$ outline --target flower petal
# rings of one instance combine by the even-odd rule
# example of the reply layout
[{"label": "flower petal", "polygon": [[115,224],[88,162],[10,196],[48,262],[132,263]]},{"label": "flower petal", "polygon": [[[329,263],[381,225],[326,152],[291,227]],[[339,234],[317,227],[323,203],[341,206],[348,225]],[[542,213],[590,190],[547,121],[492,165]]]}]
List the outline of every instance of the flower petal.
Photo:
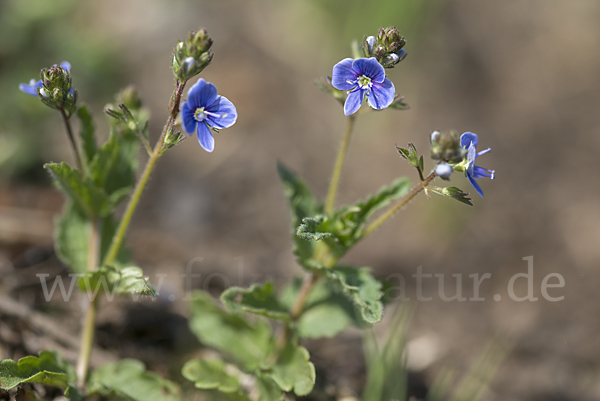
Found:
[{"label": "flower petal", "polygon": [[472,142],[475,147],[476,147],[478,143],[478,136],[475,134],[470,132],[466,132],[461,135],[460,142],[462,147],[468,148]]},{"label": "flower petal", "polygon": [[202,78],[191,87],[188,92],[188,98],[187,100],[190,104],[190,108],[194,109],[194,110],[200,107],[206,107],[212,104],[216,100],[217,96],[217,88],[211,83],[207,82]]},{"label": "flower petal", "polygon": [[59,66],[68,72],[70,72],[71,66],[70,62],[64,61]]},{"label": "flower petal", "polygon": [[42,87],[42,81],[40,80],[36,82],[30,82],[30,84],[21,84],[19,85],[19,89],[28,95],[38,97],[38,93],[37,89]]},{"label": "flower petal", "polygon": [[395,88],[393,84],[389,79],[385,78],[383,83],[373,83],[370,91],[368,92],[367,97],[370,106],[378,110],[387,108],[393,101],[395,96]]},{"label": "flower petal", "polygon": [[214,127],[218,129],[227,128],[231,126],[236,122],[237,118],[237,111],[233,103],[223,96],[218,96],[216,100],[207,109],[208,112],[215,113],[220,116],[209,115],[206,119],[212,127]]},{"label": "flower petal", "polygon": [[364,96],[364,90],[358,89],[349,93],[344,105],[344,113],[346,116],[351,115],[358,111],[362,103]]},{"label": "flower petal", "polygon": [[494,180],[495,171],[493,170],[486,169],[479,166],[474,166],[474,168],[472,174],[473,178],[476,178],[489,177]]},{"label": "flower petal", "polygon": [[476,181],[474,177],[473,177],[469,174],[467,174],[467,177],[469,181],[476,191],[482,198],[484,197],[482,189]]},{"label": "flower petal", "polygon": [[191,109],[188,102],[184,102],[181,107],[181,113],[184,130],[190,135],[193,135],[196,129],[197,122],[194,117],[194,110]]},{"label": "flower petal", "polygon": [[359,74],[352,68],[353,62],[353,58],[347,58],[337,63],[333,68],[332,75],[332,84],[336,89],[343,90],[349,90],[357,86],[355,82]]},{"label": "flower petal", "polygon": [[385,71],[383,66],[379,63],[375,57],[365,58],[358,59],[353,61],[352,66],[353,69],[358,72],[358,76],[363,75],[369,78],[376,83],[380,83],[384,82],[385,78]]},{"label": "flower petal", "polygon": [[197,126],[197,137],[200,144],[206,151],[211,152],[214,150],[214,138],[211,131],[205,123],[198,123]]}]

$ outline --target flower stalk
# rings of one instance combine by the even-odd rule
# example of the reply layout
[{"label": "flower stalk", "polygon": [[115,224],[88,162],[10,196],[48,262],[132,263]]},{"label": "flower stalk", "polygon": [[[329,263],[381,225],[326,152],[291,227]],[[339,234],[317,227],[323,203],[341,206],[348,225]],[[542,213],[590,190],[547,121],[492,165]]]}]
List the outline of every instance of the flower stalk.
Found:
[{"label": "flower stalk", "polygon": [[70,122],[70,119],[63,108],[59,108],[60,113],[62,117],[64,123],[71,148],[74,155],[75,160],[77,168],[83,175],[84,172],[83,167],[79,150],[75,141]]},{"label": "flower stalk", "polygon": [[349,147],[351,135],[355,124],[356,116],[351,114],[348,118],[347,123],[340,148],[338,152],[327,195],[325,206],[325,212],[329,214],[333,212],[340,179],[345,158]]}]

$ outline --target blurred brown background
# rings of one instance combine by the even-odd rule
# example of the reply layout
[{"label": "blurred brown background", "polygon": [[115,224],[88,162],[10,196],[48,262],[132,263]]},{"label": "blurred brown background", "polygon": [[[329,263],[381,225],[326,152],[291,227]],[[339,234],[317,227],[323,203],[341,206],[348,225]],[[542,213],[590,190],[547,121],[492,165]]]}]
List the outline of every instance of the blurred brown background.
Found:
[{"label": "blurred brown background", "polygon": [[[152,113],[151,130],[156,136],[167,116],[166,106],[174,83],[169,63],[173,45],[189,31],[205,27],[214,39],[214,61],[201,75],[235,103],[240,117],[236,125],[217,134],[215,153],[207,154],[191,137],[161,160],[134,220],[129,239],[137,262],[148,274],[165,273],[162,302],[104,308],[99,318],[99,343],[107,340],[139,308],[167,310],[171,317],[187,314],[182,274],[193,257],[204,258],[194,265],[194,288],[208,287],[218,293],[222,285],[245,285],[271,277],[279,283],[301,272],[292,255],[286,204],[275,166],[279,159],[299,174],[324,197],[345,120],[339,104],[314,88],[313,79],[331,74],[332,65],[349,55],[349,42],[377,32],[379,26],[396,25],[407,38],[408,57],[388,75],[412,109],[368,114],[360,118],[345,166],[339,202],[353,202],[403,174],[418,178],[393,148],[411,141],[427,155],[429,133],[435,130],[479,133],[481,147],[492,147],[492,152],[478,160],[481,166],[497,170],[495,181],[480,179],[486,198],[474,197],[473,208],[437,196],[419,198],[345,257],[345,261],[370,267],[381,277],[400,272],[407,280],[407,296],[415,298],[413,274],[420,265],[425,273],[446,274],[446,294],[455,293],[453,274],[462,274],[464,296],[472,296],[470,273],[492,273],[480,290],[486,302],[420,302],[409,337],[424,340],[433,358],[416,372],[426,387],[444,364],[466,369],[485,342],[497,332],[513,339],[514,347],[485,397],[490,400],[600,400],[599,277],[600,214],[597,155],[600,143],[600,2],[594,0],[420,1],[415,0],[191,1],[154,0],[79,2],[72,0],[2,0],[0,12],[0,291],[37,310],[73,312],[66,325],[77,331],[79,308],[44,305],[35,273],[62,270],[52,251],[52,219],[62,202],[40,165],[46,161],[72,160],[58,116],[34,99],[18,92],[18,84],[37,76],[40,68],[70,60],[74,85],[95,114],[99,136],[107,131],[101,109],[118,89],[133,82]],[[331,382],[358,392],[363,364],[358,331],[351,331],[336,339],[308,344],[314,361]],[[118,347],[118,355],[140,357],[159,371],[176,371],[177,360],[161,365],[151,354],[171,356],[156,343],[175,341],[170,335],[132,331],[131,344]],[[506,288],[511,276],[528,270],[524,257],[534,255],[534,293],[538,302],[517,302],[509,299]],[[7,321],[14,336],[0,334],[1,358],[19,357],[37,351]],[[549,290],[552,296],[566,296],[562,302],[547,302],[540,293],[541,281],[550,272],[563,275],[566,287]],[[466,179],[455,173],[451,183],[473,193]],[[437,295],[437,280],[428,279],[424,295]],[[205,279],[216,272],[226,276],[225,284]],[[517,294],[525,294],[525,279],[518,281]]]}]

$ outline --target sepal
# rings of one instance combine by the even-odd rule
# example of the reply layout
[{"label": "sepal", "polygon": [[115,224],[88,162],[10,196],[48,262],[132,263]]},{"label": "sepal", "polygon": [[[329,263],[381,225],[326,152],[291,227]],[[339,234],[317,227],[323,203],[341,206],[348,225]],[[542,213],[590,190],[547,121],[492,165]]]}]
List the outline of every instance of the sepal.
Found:
[{"label": "sepal", "polygon": [[472,206],[471,198],[468,197],[469,193],[465,193],[457,187],[447,187],[443,188],[437,187],[428,187],[427,190],[446,197],[452,198],[462,203]]}]

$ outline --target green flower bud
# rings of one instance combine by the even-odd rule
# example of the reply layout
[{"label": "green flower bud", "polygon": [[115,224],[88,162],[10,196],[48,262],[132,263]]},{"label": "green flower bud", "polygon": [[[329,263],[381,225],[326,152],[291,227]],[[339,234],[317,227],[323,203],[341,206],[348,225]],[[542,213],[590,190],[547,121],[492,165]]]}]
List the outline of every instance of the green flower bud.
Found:
[{"label": "green flower bud", "polygon": [[187,80],[199,74],[212,60],[213,54],[210,49],[213,42],[204,29],[202,29],[197,32],[190,32],[185,41],[179,41],[175,47],[173,54],[173,71],[176,78],[181,81]]},{"label": "green flower bud", "polygon": [[76,111],[77,91],[71,85],[71,78],[69,70],[70,66],[66,61],[61,66],[55,65],[47,69],[41,69],[41,80],[42,86],[39,90],[39,96],[43,103],[52,108],[59,110],[63,110],[69,117]]},{"label": "green flower bud", "polygon": [[369,56],[364,49],[367,46],[366,39],[363,48],[366,57],[374,57],[386,68],[392,68],[406,57],[406,51],[402,48],[405,46],[406,42],[405,38],[400,35],[396,27],[388,27],[386,28],[380,28],[379,32],[376,38],[373,38],[372,51]]},{"label": "green flower bud", "polygon": [[459,135],[455,132],[453,132],[449,135],[440,133],[439,131],[434,131],[431,136],[431,157],[432,159],[454,164],[461,162],[466,154],[466,149],[461,146]]}]

